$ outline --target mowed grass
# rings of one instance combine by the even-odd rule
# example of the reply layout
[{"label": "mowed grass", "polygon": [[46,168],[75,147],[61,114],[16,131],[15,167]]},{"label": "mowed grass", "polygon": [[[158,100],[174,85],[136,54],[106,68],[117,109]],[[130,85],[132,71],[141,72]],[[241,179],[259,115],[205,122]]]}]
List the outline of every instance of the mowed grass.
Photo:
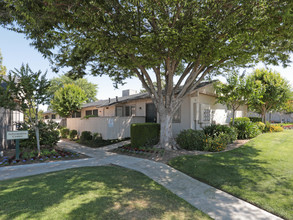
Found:
[{"label": "mowed grass", "polygon": [[133,171],[117,167],[89,167],[74,169],[28,177],[4,181],[0,181],[0,220],[21,219],[104,219],[175,219],[209,219],[209,217],[149,178],[140,173]]},{"label": "mowed grass", "polygon": [[231,194],[250,202],[270,212],[274,213],[287,219],[293,219],[293,130],[276,133],[270,133],[262,134],[241,147],[232,151],[206,155],[176,157],[168,163],[175,168],[185,173],[190,176],[200,180],[225,191]]}]

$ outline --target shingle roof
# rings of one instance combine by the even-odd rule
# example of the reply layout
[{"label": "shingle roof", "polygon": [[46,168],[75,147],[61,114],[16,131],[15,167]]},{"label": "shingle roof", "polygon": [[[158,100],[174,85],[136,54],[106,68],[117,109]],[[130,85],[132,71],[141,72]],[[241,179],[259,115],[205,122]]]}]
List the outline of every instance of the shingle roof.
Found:
[{"label": "shingle roof", "polygon": [[[136,94],[122,97],[118,97],[116,101],[116,98],[113,98],[109,100],[101,100],[96,102],[88,103],[87,103],[82,106],[83,108],[88,107],[96,106],[97,107],[104,107],[114,105],[120,103],[129,102],[127,101],[137,100],[141,99],[150,98],[149,94],[147,93],[140,93]],[[202,82],[194,89],[196,90],[207,85],[214,83],[217,80],[213,80],[213,81]]]}]

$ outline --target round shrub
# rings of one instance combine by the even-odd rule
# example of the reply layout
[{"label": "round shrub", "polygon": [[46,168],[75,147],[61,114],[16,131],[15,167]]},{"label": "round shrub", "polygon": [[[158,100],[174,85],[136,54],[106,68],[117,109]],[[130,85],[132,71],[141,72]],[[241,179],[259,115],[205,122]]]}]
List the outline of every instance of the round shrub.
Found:
[{"label": "round shrub", "polygon": [[62,128],[61,130],[60,128],[61,137],[63,138],[67,138],[70,132],[71,131],[67,128]]},{"label": "round shrub", "polygon": [[259,129],[261,132],[264,132],[265,128],[265,124],[262,122],[255,122],[255,124]]},{"label": "round shrub", "polygon": [[259,135],[261,132],[257,125],[256,124],[249,121],[239,121],[233,125],[236,127],[238,131],[238,139],[250,139],[255,137]]},{"label": "round shrub", "polygon": [[207,151],[216,152],[221,151],[226,149],[227,145],[230,141],[230,139],[229,134],[226,134],[222,133],[217,136],[213,137],[207,136],[206,141],[205,139],[205,143],[204,150]]},{"label": "round shrub", "polygon": [[92,138],[95,142],[99,142],[102,141],[102,134],[100,133],[93,133]]},{"label": "round shrub", "polygon": [[80,140],[83,141],[88,141],[92,140],[92,135],[90,131],[84,131],[81,133]]},{"label": "round shrub", "polygon": [[204,140],[206,140],[206,136],[203,131],[198,130],[188,129],[189,130],[184,130],[179,133],[176,139],[177,142],[180,147],[187,150],[204,150]]},{"label": "round shrub", "polygon": [[77,130],[71,130],[69,133],[70,139],[73,140],[77,135]]},{"label": "round shrub", "polygon": [[[237,123],[246,122],[250,122],[250,119],[247,117],[237,117],[239,118],[235,118],[234,121],[234,125]],[[232,125],[232,118],[230,121],[230,125]]]},{"label": "round shrub", "polygon": [[284,129],[279,125],[271,125],[270,131],[273,132],[282,132]]},{"label": "round shrub", "polygon": [[204,132],[207,136],[214,137],[219,136],[221,134],[228,134],[228,143],[231,143],[236,140],[238,135],[237,133],[237,129],[234,127],[230,127],[226,125],[218,125],[214,124],[209,126],[208,126],[204,128]]}]

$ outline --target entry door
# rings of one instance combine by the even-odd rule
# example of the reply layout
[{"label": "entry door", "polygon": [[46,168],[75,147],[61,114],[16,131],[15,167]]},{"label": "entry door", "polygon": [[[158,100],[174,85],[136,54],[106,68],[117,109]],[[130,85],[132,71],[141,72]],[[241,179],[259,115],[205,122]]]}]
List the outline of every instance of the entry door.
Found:
[{"label": "entry door", "polygon": [[157,122],[157,110],[154,104],[152,103],[147,103],[146,106],[146,122],[150,122],[155,123]]}]

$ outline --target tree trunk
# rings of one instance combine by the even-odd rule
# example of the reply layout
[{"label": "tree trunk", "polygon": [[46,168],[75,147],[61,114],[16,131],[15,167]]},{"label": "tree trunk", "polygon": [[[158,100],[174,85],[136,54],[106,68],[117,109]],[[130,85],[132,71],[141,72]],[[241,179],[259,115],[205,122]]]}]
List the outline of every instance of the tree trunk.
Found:
[{"label": "tree trunk", "polygon": [[235,111],[233,107],[232,112],[232,126],[234,126],[235,118]]},{"label": "tree trunk", "polygon": [[159,147],[164,149],[173,150],[177,150],[178,148],[176,142],[173,137],[172,125],[172,121],[174,112],[170,111],[163,107],[161,107],[158,112],[159,113],[160,129],[160,139],[158,148]]},{"label": "tree trunk", "polygon": [[262,113],[262,121],[265,125],[266,123],[266,109],[263,108]]},{"label": "tree trunk", "polygon": [[39,129],[38,124],[35,128],[36,139],[37,143],[38,155],[39,157],[41,155],[40,146],[39,131]]}]

